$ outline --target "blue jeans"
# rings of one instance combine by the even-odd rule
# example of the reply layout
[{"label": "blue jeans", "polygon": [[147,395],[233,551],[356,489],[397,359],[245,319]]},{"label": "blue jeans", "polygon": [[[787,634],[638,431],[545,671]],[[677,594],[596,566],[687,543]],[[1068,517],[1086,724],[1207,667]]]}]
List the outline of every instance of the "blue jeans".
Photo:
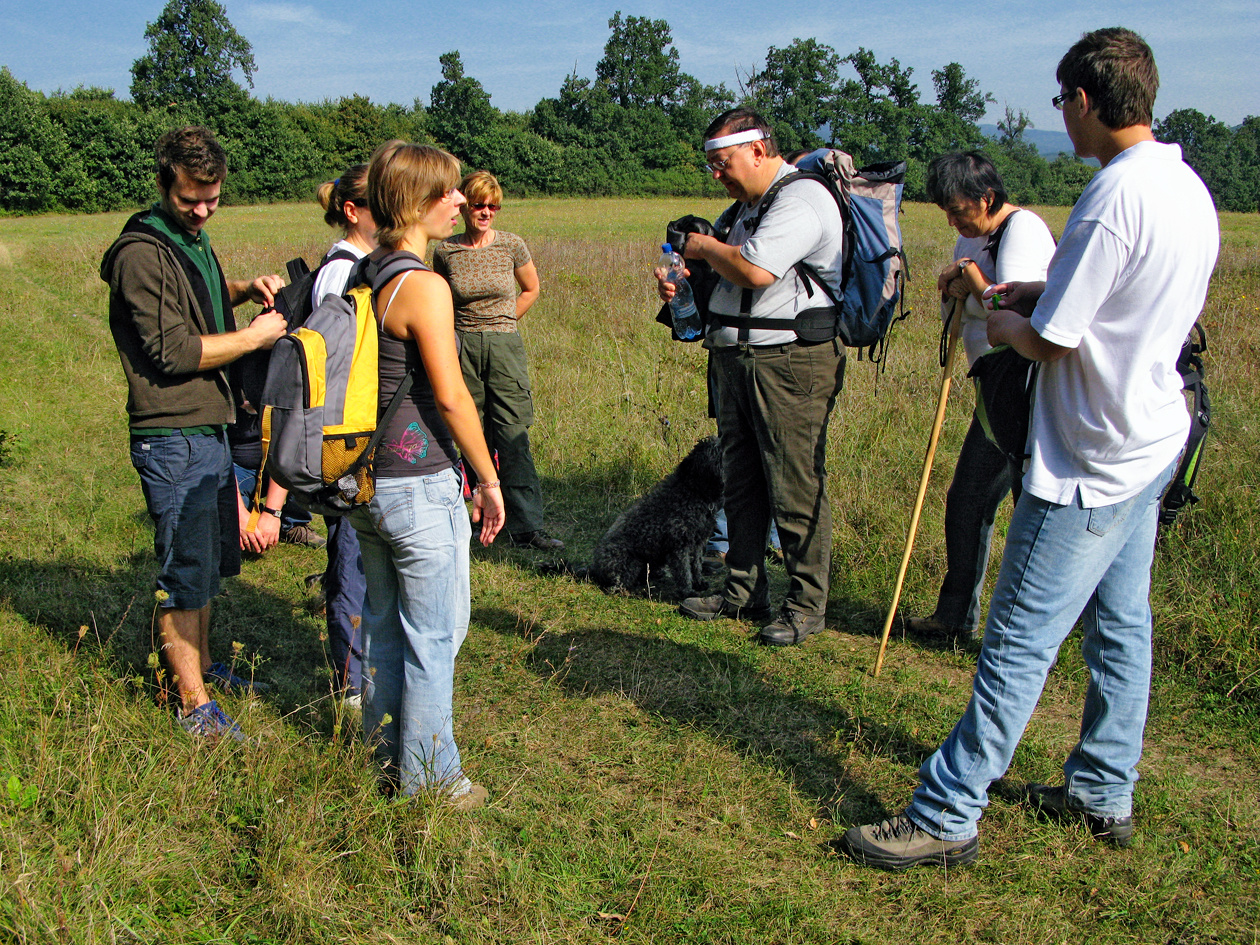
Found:
[{"label": "blue jeans", "polygon": [[947,571],[941,587],[933,617],[945,625],[970,632],[979,625],[981,596],[987,568],[996,512],[1005,496],[1014,489],[1016,502],[1020,491],[1018,470],[1013,470],[1004,453],[988,440],[978,419],[974,414],[964,441],[947,495],[944,527],[947,558]]},{"label": "blue jeans", "polygon": [[454,737],[452,711],[454,660],[467,633],[470,611],[469,545],[471,529],[458,475],[450,468],[426,477],[378,479],[371,504],[351,512],[349,518],[358,533],[367,586],[362,625],[364,644],[364,729],[388,778],[396,779],[403,794],[413,794],[424,787],[449,785],[462,775],[460,756]]},{"label": "blue jeans", "polygon": [[1080,739],[1064,765],[1068,797],[1093,813],[1119,817],[1130,815],[1149,697],[1152,629],[1149,591],[1159,498],[1175,467],[1173,463],[1139,494],[1117,504],[1092,509],[1052,504],[1024,492],[1016,507],[990,609],[970,702],[945,743],[920,767],[921,784],[906,812],[921,828],[940,839],[961,840],[975,836],[990,784],[1005,773],[1037,703],[1058,650],[1080,615],[1084,632],[1082,650],[1090,675],[1083,711]]},{"label": "blue jeans", "polygon": [[168,435],[130,437],[131,461],[139,476],[148,511],[155,525],[154,548],[158,564],[157,588],[167,594],[160,607],[181,610],[199,610],[220,592],[220,577],[238,575],[240,568],[239,536],[235,494],[230,476],[231,463],[225,434],[184,434],[180,430]]},{"label": "blue jeans", "polygon": [[366,582],[358,537],[354,528],[345,516],[324,516],[327,529],[327,566],[323,581],[326,604],[326,623],[337,688],[349,695],[360,693],[362,686],[362,653],[361,618],[366,590]]}]

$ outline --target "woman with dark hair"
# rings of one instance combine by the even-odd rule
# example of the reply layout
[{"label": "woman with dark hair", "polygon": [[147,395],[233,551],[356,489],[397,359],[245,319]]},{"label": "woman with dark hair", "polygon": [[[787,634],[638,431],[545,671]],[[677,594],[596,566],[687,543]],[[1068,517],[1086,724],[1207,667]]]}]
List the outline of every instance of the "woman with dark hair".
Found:
[{"label": "woman with dark hair", "polygon": [[371,254],[369,269],[402,259],[415,265],[382,285],[374,300],[379,332],[380,406],[384,409],[409,374],[413,385],[387,426],[374,456],[375,493],[369,504],[348,515],[359,536],[367,586],[362,625],[364,638],[364,726],[390,786],[409,796],[423,790],[436,791],[461,810],[484,804],[488,792],[465,777],[453,730],[452,706],[454,659],[467,633],[470,613],[469,543],[471,532],[455,464],[457,447],[480,479],[472,501],[472,521],[480,523],[480,541],[490,545],[504,523],[503,499],[475,407],[462,377],[454,325],[454,312],[448,283],[421,263],[431,242],[451,235],[465,199],[457,188],[460,166],[453,156],[434,147],[392,141],[377,149],[368,168],[367,194],[380,247]]},{"label": "woman with dark hair", "polygon": [[465,231],[440,243],[434,251],[433,269],[449,281],[455,305],[456,330],[461,343],[460,356],[464,377],[481,417],[486,438],[497,459],[506,507],[506,527],[511,545],[546,551],[563,551],[564,544],[543,529],[543,497],[531,450],[528,430],[533,421],[533,405],[527,358],[517,323],[540,296],[539,278],[525,241],[513,233],[495,229],[493,223],[502,207],[503,192],[495,176],[484,170],[466,174],[459,186],[467,201],[461,208]]},{"label": "woman with dark hair", "polygon": [[[362,667],[361,614],[366,587],[358,539],[354,528],[344,516],[325,516],[327,532],[327,567],[323,577],[326,623],[337,689],[352,707],[361,707]],[[357,164],[344,171],[339,178],[324,183],[317,189],[317,200],[323,209],[326,224],[341,229],[342,236],[323,257],[312,290],[312,306],[316,308],[327,294],[342,295],[351,287],[350,279],[359,259],[376,249],[376,225],[367,203],[367,164]]]},{"label": "woman with dark hair", "polygon": [[[999,281],[1043,281],[1056,243],[1042,218],[1009,202],[1000,175],[987,157],[977,152],[940,155],[930,163],[927,174],[927,194],[946,214],[947,221],[959,232],[952,263],[941,272],[937,282],[943,301],[958,299],[962,310],[961,338],[970,365],[990,348],[986,333],[986,312],[978,292]],[[988,437],[974,411],[946,499],[945,527],[947,570],[932,617],[906,619],[906,629],[918,634],[950,637],[973,634],[979,625],[980,605],[996,510],[1009,491],[1018,495],[1022,473]]]}]

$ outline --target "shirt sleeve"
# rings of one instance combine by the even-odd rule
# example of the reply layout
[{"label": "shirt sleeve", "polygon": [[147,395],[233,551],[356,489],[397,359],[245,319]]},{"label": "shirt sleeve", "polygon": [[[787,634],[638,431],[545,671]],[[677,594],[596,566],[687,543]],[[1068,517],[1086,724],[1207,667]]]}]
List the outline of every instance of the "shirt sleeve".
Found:
[{"label": "shirt sleeve", "polygon": [[517,269],[528,264],[531,260],[531,255],[525,242],[522,238],[513,234],[511,249],[513,264],[513,268]]},{"label": "shirt sleeve", "polygon": [[[781,190],[762,219],[755,233],[741,246],[741,253],[747,261],[769,272],[777,278],[781,278],[820,244],[824,235],[823,222],[814,201],[826,200],[834,204],[834,200],[821,185],[813,181],[805,181]],[[811,189],[815,192],[809,197],[805,196]]]},{"label": "shirt sleeve", "polygon": [[443,244],[438,244],[434,251],[433,262],[433,271],[449,281],[449,268],[447,260],[447,252]]},{"label": "shirt sleeve", "polygon": [[1001,283],[1016,281],[1045,281],[1049,263],[1055,251],[1054,240],[1048,228],[1038,215],[1028,210],[1020,210],[1011,217],[1008,229],[1001,242],[995,268],[996,276],[994,281]]},{"label": "shirt sleeve", "polygon": [[1032,326],[1044,339],[1064,347],[1075,348],[1116,286],[1127,260],[1127,247],[1114,232],[1097,220],[1082,220],[1066,233],[1050,265],[1046,287],[1031,317]]}]

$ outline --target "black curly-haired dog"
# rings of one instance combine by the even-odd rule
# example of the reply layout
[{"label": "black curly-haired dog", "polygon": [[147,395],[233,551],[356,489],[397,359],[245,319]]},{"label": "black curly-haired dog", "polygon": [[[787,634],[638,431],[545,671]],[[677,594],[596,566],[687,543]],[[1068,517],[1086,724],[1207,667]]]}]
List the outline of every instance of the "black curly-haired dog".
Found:
[{"label": "black curly-haired dog", "polygon": [[676,468],[651,490],[624,510],[597,544],[586,577],[608,592],[642,589],[661,567],[669,569],[679,594],[685,596],[706,587],[700,571],[705,544],[714,529],[716,516],[723,502],[723,479],[720,448],[716,436],[700,440]]}]

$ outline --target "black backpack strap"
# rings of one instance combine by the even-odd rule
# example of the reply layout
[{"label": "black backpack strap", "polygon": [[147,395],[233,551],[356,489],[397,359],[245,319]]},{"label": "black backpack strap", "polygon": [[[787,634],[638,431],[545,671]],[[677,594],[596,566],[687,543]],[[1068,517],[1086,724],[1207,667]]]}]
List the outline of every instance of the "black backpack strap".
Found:
[{"label": "black backpack strap", "polygon": [[1191,392],[1193,401],[1190,431],[1175,474],[1161,501],[1159,525],[1172,525],[1183,506],[1196,504],[1200,499],[1192,492],[1201,462],[1203,445],[1211,420],[1210,398],[1204,380],[1204,370],[1202,355],[1207,349],[1206,336],[1202,326],[1196,322],[1178,357],[1177,367],[1182,377],[1184,390]]}]

